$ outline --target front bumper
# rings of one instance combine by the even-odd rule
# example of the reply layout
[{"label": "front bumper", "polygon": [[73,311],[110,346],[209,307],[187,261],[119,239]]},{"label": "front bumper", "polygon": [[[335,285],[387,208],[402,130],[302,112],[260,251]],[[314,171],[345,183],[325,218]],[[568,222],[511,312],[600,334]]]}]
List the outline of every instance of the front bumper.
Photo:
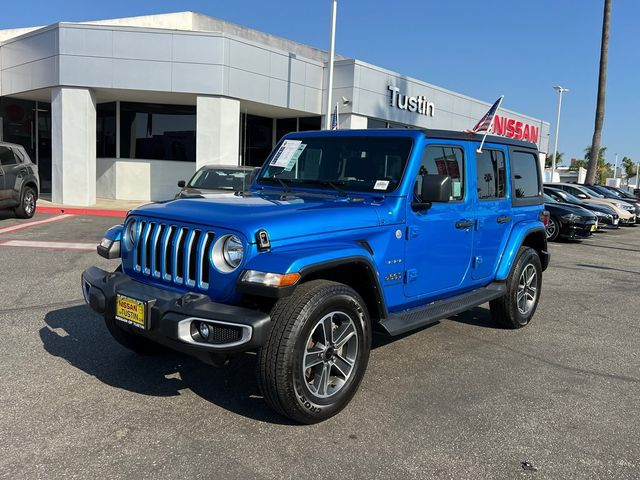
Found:
[{"label": "front bumper", "polygon": [[[82,288],[86,303],[95,311],[124,330],[168,347],[197,357],[205,361],[210,361],[211,355],[226,354],[254,350],[264,344],[270,332],[272,322],[269,316],[262,312],[241,307],[212,302],[206,295],[193,293],[178,293],[139,283],[120,271],[111,273],[95,267],[90,267],[82,273]],[[148,316],[146,329],[142,329],[116,319],[116,293],[148,303]],[[205,322],[216,335],[209,341],[204,341],[193,327],[197,322]]]},{"label": "front bumper", "polygon": [[597,223],[594,221],[589,221],[582,223],[563,223],[561,227],[560,234],[562,236],[570,238],[585,238],[591,236],[597,227]]}]

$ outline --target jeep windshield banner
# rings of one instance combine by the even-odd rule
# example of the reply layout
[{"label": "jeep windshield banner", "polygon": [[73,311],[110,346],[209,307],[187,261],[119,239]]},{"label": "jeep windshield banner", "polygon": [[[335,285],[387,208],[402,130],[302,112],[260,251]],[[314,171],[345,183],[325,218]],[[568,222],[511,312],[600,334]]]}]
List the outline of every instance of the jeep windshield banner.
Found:
[{"label": "jeep windshield banner", "polygon": [[344,195],[345,191],[376,192],[390,192],[396,189],[400,182],[412,145],[411,137],[357,137],[307,137],[300,139],[287,139],[282,142],[272,155],[258,180],[259,185],[271,184],[287,189],[295,186],[324,189]]}]

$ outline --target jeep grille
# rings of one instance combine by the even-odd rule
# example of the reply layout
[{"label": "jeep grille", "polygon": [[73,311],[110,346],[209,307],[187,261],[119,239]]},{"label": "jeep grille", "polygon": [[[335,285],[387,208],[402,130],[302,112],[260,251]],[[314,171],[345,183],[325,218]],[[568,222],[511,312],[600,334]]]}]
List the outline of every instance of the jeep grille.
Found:
[{"label": "jeep grille", "polygon": [[133,244],[131,256],[134,271],[170,283],[206,290],[209,285],[209,262],[214,236],[213,232],[183,226],[167,224],[139,219],[135,219],[132,227],[129,231],[133,231]]}]

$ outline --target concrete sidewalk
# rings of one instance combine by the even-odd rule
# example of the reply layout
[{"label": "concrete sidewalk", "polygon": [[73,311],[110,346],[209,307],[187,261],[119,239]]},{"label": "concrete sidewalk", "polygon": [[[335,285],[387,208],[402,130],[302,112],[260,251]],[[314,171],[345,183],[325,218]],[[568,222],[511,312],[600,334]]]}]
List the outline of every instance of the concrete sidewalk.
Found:
[{"label": "concrete sidewalk", "polygon": [[124,217],[128,211],[141,205],[151,203],[147,201],[137,201],[119,200],[103,198],[97,198],[94,206],[79,206],[58,204],[51,202],[51,195],[44,194],[37,200],[37,212],[42,213],[48,213],[86,215],[120,217]]}]

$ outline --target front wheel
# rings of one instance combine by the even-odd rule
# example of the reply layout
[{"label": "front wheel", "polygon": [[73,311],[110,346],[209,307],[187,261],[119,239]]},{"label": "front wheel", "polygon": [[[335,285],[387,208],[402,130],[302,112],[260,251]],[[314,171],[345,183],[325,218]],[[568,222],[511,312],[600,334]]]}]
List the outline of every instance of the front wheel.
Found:
[{"label": "front wheel", "polygon": [[558,238],[560,231],[560,226],[559,221],[552,216],[550,216],[547,224],[545,229],[546,235],[548,241],[554,241]]},{"label": "front wheel", "polygon": [[370,321],[364,302],[357,292],[344,284],[323,280],[316,280],[300,285],[292,296],[279,300],[271,312],[273,327],[270,337],[259,353],[258,368],[258,382],[266,402],[279,413],[300,423],[311,424],[325,420],[341,411],[349,402],[356,392],[365,372],[368,361],[371,341]]},{"label": "front wheel", "polygon": [[505,328],[515,329],[523,327],[529,323],[535,312],[540,298],[542,283],[542,268],[538,252],[532,248],[522,246],[519,250],[516,260],[509,276],[506,281],[507,293],[502,297],[490,302],[490,309],[492,316],[497,323]]}]

